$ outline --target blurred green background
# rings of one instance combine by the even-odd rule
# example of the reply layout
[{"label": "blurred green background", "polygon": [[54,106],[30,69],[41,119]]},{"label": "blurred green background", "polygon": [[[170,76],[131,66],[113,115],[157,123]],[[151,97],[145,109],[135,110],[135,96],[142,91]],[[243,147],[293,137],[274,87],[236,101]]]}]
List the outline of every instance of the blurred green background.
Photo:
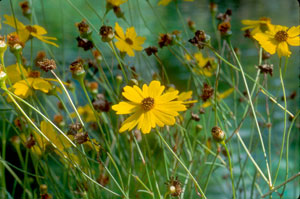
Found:
[{"label": "blurred green background", "polygon": [[[38,40],[33,40],[33,52],[46,49],[48,56],[53,57],[57,60],[59,73],[67,79],[71,78],[68,69],[69,64],[79,57],[84,58],[91,58],[90,52],[85,52],[77,47],[76,38],[79,34],[75,24],[85,18],[92,24],[93,38],[97,47],[102,51],[107,62],[116,66],[117,62],[108,48],[107,44],[103,43],[98,35],[99,29],[103,23],[102,19],[105,11],[105,0],[31,0],[33,16],[33,24],[38,24],[48,29],[48,36],[58,37],[59,48],[44,45]],[[178,1],[178,6],[183,18],[180,18],[174,2],[166,6],[157,6],[157,0],[149,0],[150,4],[145,0],[130,0],[121,7],[125,14],[128,23],[116,18],[113,12],[107,14],[104,23],[114,27],[116,20],[124,29],[134,25],[138,34],[147,38],[144,47],[157,44],[159,34],[180,30],[182,34],[182,39],[186,41],[194,36],[187,26],[187,20],[192,19],[196,25],[196,29],[203,30],[212,37],[212,42],[216,41],[209,8],[209,1],[197,0],[190,2]],[[232,9],[232,42],[234,46],[240,49],[242,63],[246,72],[255,77],[258,59],[256,46],[252,41],[243,37],[241,19],[251,19],[255,20],[263,16],[271,18],[272,23],[291,27],[299,25],[299,3],[295,0],[220,0],[214,2],[218,4],[218,13],[225,12],[227,8]],[[299,109],[299,47],[291,47],[292,54],[285,77],[285,84],[288,95],[297,90],[296,100],[289,102],[289,109],[293,114]],[[159,49],[159,55],[166,67],[172,83],[181,89],[186,89],[187,82],[189,75],[187,71],[177,59],[169,52],[167,48]],[[143,52],[138,52],[135,58],[127,58],[128,65],[136,67],[139,74],[148,81],[151,79],[152,73],[156,71],[157,63],[153,57],[149,57]],[[273,114],[273,145],[274,149],[273,160],[275,168],[282,137],[283,121],[283,111],[275,106]],[[12,15],[12,6],[17,18],[25,24],[31,24],[22,14],[19,4],[21,1],[13,0],[11,5],[9,0],[1,0],[0,5],[0,16],[3,21],[3,14]],[[291,174],[299,170],[299,140],[299,131],[295,130],[291,140],[291,155],[290,161]],[[270,58],[274,66],[274,75],[269,80],[269,92],[280,98],[282,94],[280,85],[277,54]],[[212,198],[229,198],[221,196],[223,192],[228,192],[227,185],[212,182],[210,188],[213,192],[208,195]],[[299,187],[295,189],[300,180],[296,180],[287,186],[285,198],[295,198],[299,192]],[[261,151],[257,150],[253,154],[258,163],[265,164]],[[3,23],[0,34],[4,35],[14,30]],[[241,132],[242,137],[247,140],[250,133],[246,124]],[[33,60],[30,56],[30,45],[27,45],[23,52],[28,61]],[[6,66],[15,63],[14,57],[6,53]],[[192,53],[197,50],[188,42],[186,46]],[[263,132],[263,137],[267,141],[267,128]],[[222,85],[222,81],[219,89],[228,88],[228,85]],[[284,172],[279,177],[280,183],[284,178]],[[281,169],[286,168],[283,160]],[[249,167],[249,172],[252,173],[253,167]],[[264,112],[263,104],[259,109]],[[241,90],[243,90],[242,82],[240,81]],[[239,161],[236,156],[234,162]],[[115,72],[122,74],[119,70]],[[260,94],[262,100],[264,95]],[[242,158],[246,157],[244,153]]]}]

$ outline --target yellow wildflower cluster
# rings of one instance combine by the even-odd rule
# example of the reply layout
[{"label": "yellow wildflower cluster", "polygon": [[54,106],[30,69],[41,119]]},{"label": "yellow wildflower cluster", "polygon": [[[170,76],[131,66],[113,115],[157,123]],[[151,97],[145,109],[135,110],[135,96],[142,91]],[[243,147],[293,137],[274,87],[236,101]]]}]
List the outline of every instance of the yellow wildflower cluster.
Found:
[{"label": "yellow wildflower cluster", "polygon": [[285,26],[271,24],[271,19],[263,17],[258,20],[242,20],[242,23],[247,26],[241,30],[251,30],[251,36],[258,41],[262,48],[266,51],[271,54],[275,54],[277,52],[278,56],[280,57],[284,56],[288,57],[292,54],[289,49],[289,45],[292,46],[300,46],[300,26],[294,26],[290,28]]}]

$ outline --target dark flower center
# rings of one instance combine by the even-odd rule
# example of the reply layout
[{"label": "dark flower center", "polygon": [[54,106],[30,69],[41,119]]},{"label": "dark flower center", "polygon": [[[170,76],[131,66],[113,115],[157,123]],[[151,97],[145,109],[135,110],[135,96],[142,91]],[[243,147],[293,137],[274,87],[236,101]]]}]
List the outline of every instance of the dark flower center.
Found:
[{"label": "dark flower center", "polygon": [[286,31],[280,30],[282,31],[278,31],[275,35],[275,39],[280,42],[286,41],[288,37],[288,35]]},{"label": "dark flower center", "polygon": [[130,38],[126,38],[125,41],[127,44],[132,45],[133,43],[133,42]]},{"label": "dark flower center", "polygon": [[40,76],[40,72],[38,71],[30,71],[28,75],[28,77],[37,78],[41,77]]},{"label": "dark flower center", "polygon": [[35,29],[33,26],[28,25],[27,27],[26,25],[26,29],[30,32],[37,33],[36,27]]},{"label": "dark flower center", "polygon": [[150,97],[146,97],[148,98],[143,99],[141,103],[142,104],[142,108],[146,111],[148,111],[152,109],[154,105],[154,99]]}]

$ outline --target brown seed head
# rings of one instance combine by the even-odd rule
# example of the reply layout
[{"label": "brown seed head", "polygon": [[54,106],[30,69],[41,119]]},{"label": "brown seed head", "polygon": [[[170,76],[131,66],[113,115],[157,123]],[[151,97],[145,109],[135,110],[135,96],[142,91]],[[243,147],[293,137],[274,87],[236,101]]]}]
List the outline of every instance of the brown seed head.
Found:
[{"label": "brown seed head", "polygon": [[89,25],[85,22],[87,21],[83,20],[79,23],[77,23],[75,24],[78,29],[78,30],[80,33],[80,35],[85,35],[90,32],[90,30]]},{"label": "brown seed head", "polygon": [[257,67],[259,68],[261,74],[270,74],[271,77],[273,74],[273,64],[264,64]]},{"label": "brown seed head", "polygon": [[213,127],[211,131],[213,139],[218,142],[220,142],[224,140],[225,138],[225,134],[220,127],[216,126],[214,127]]},{"label": "brown seed head", "polygon": [[81,73],[84,72],[83,60],[79,58],[80,59],[78,59],[75,61],[71,63],[70,68],[71,73],[76,75]]},{"label": "brown seed head", "polygon": [[30,149],[32,147],[36,144],[35,140],[32,134],[30,134],[30,135],[25,142],[25,147]]},{"label": "brown seed head", "polygon": [[82,38],[78,36],[76,39],[77,41],[77,46],[84,49],[84,51],[87,51],[93,48],[94,46],[93,42],[87,39],[83,38]]},{"label": "brown seed head", "polygon": [[75,124],[70,124],[69,127],[69,129],[67,134],[72,135],[76,135],[78,132],[79,134],[79,132],[82,128],[83,127],[81,123],[73,123]]},{"label": "brown seed head", "polygon": [[31,13],[30,8],[29,2],[27,1],[22,1],[24,2],[20,2],[19,5],[21,7],[23,15],[27,15]]},{"label": "brown seed head", "polygon": [[177,176],[176,179],[173,177],[171,177],[169,181],[166,183],[171,196],[176,197],[180,196],[182,192],[181,182],[177,179],[179,178]]},{"label": "brown seed head", "polygon": [[165,46],[171,45],[171,44],[173,40],[172,35],[168,33],[166,34],[160,34],[158,44],[160,48],[164,47]]},{"label": "brown seed head", "polygon": [[114,32],[112,27],[111,26],[107,26],[103,25],[100,29],[100,33],[99,34],[101,35],[102,39],[102,41],[107,42],[111,41],[114,37]]},{"label": "brown seed head", "polygon": [[231,25],[229,21],[227,21],[220,23],[218,26],[218,30],[220,31],[221,35],[225,35],[230,31]]},{"label": "brown seed head", "polygon": [[280,31],[278,31],[275,35],[275,39],[279,42],[283,42],[287,40],[288,38],[288,33],[286,31],[282,30]]},{"label": "brown seed head", "polygon": [[38,61],[38,65],[43,71],[48,72],[48,71],[56,69],[56,64],[54,60],[52,59],[46,59],[48,58],[41,60],[43,61]]},{"label": "brown seed head", "polygon": [[97,99],[92,102],[94,103],[92,103],[95,110],[101,112],[107,112],[111,109],[110,108],[111,103],[106,100],[103,94],[98,94],[97,97]]},{"label": "brown seed head", "polygon": [[28,77],[37,78],[41,77],[40,76],[40,72],[38,71],[30,71],[28,75]]},{"label": "brown seed head", "polygon": [[192,120],[199,121],[200,121],[200,119],[199,115],[195,114],[196,113],[191,113],[191,116]]},{"label": "brown seed head", "polygon": [[153,46],[149,46],[149,47],[144,49],[147,55],[150,56],[153,54],[156,55],[158,51],[157,47]]},{"label": "brown seed head", "polygon": [[9,47],[14,49],[14,48],[18,49],[19,47],[24,48],[24,46],[25,46],[23,42],[21,42],[18,35],[13,33],[12,33],[8,35],[7,36],[7,43],[9,46]]},{"label": "brown seed head", "polygon": [[214,93],[214,89],[209,85],[206,83],[204,83],[204,85],[202,89],[202,95],[199,97],[205,102],[212,97],[213,93]]},{"label": "brown seed head", "polygon": [[77,133],[74,137],[75,142],[78,144],[82,144],[88,141],[88,134],[85,132],[79,132],[81,133]]}]

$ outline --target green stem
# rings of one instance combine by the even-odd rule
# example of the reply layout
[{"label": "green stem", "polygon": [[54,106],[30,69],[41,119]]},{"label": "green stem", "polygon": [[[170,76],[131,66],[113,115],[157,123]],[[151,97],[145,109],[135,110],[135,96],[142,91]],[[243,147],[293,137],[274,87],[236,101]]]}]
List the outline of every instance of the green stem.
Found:
[{"label": "green stem", "polygon": [[230,174],[231,179],[232,183],[232,189],[233,199],[237,198],[236,197],[236,194],[234,184],[234,178],[232,168],[233,170],[232,165],[230,154],[228,149],[224,141],[223,140],[222,144],[224,147],[225,148],[228,159]]},{"label": "green stem", "polygon": [[162,136],[160,132],[159,132],[157,128],[156,131],[158,135],[162,141],[168,149],[172,154],[178,161],[186,171],[189,175],[197,188],[200,192],[202,197],[204,197],[206,199],[206,197],[200,186],[189,170],[181,160],[176,154],[173,150],[168,144]]}]

